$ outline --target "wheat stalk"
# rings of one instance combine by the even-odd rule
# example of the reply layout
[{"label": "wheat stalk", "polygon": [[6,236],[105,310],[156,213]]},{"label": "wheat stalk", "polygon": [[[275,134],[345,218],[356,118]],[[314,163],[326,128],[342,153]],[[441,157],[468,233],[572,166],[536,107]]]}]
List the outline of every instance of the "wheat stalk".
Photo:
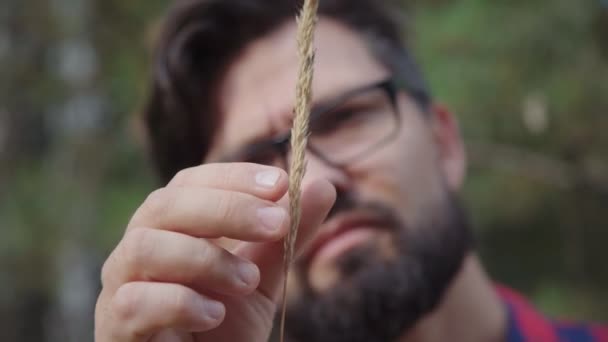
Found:
[{"label": "wheat stalk", "polygon": [[319,0],[306,0],[297,21],[298,25],[297,34],[298,56],[300,61],[296,88],[296,99],[294,119],[291,134],[291,145],[292,157],[290,166],[289,185],[288,191],[290,200],[290,229],[284,242],[284,270],[283,293],[280,334],[280,342],[284,341],[285,318],[286,312],[287,282],[290,266],[293,261],[295,243],[301,214],[300,207],[300,190],[302,181],[306,168],[305,153],[308,137],[308,131],[312,93],[313,68],[315,56],[313,44],[315,26]]}]

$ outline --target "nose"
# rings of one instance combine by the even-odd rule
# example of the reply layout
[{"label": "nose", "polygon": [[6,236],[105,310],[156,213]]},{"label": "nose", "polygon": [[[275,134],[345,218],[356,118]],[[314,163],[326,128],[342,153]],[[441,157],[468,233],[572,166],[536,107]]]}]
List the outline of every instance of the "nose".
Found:
[{"label": "nose", "polygon": [[345,168],[335,166],[328,163],[309,151],[307,151],[306,154],[307,167],[303,182],[304,186],[313,180],[321,178],[330,182],[336,189],[337,193],[348,192],[353,187],[353,180],[351,176]]}]

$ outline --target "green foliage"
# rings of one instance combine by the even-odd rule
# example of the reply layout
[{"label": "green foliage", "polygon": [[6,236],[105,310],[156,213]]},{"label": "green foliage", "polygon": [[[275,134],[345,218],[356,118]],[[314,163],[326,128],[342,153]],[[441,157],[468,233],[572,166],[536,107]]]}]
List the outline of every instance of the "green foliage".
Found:
[{"label": "green foliage", "polygon": [[[494,277],[527,292],[550,314],[599,319],[607,317],[608,297],[600,291],[608,285],[608,268],[605,264],[604,243],[608,241],[607,220],[604,212],[608,197],[605,173],[608,160],[608,143],[605,131],[608,126],[608,64],[597,43],[608,36],[597,37],[592,25],[602,12],[596,1],[499,1],[464,0],[420,3],[416,14],[416,47],[436,95],[460,117],[465,140],[469,145],[471,168],[465,192],[480,239],[480,247],[485,261]],[[539,129],[527,121],[526,115],[542,115]]]}]

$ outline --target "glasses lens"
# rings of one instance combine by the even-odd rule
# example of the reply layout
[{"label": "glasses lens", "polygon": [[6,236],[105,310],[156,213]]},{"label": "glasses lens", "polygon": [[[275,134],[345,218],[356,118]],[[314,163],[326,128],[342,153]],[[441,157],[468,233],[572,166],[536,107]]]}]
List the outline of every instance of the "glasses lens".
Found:
[{"label": "glasses lens", "polygon": [[378,88],[350,97],[326,113],[322,114],[311,123],[310,145],[327,159],[335,163],[345,163],[366,153],[380,145],[396,131],[397,125],[393,104],[385,90]]}]

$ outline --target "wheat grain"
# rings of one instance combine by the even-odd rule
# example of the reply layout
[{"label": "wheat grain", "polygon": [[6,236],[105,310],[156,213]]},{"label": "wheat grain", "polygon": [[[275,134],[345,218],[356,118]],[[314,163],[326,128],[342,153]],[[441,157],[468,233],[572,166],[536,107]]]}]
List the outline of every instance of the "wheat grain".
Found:
[{"label": "wheat grain", "polygon": [[310,111],[312,96],[312,84],[315,54],[313,44],[315,26],[319,0],[306,0],[298,18],[297,43],[298,48],[299,66],[296,88],[296,102],[294,112],[293,126],[291,132],[291,145],[292,157],[289,172],[289,187],[288,191],[290,200],[290,218],[291,222],[290,229],[284,242],[284,272],[283,295],[280,332],[280,341],[283,342],[285,325],[287,281],[290,266],[293,260],[294,248],[301,214],[300,205],[301,184],[306,168],[305,152],[308,139],[308,131]]}]

